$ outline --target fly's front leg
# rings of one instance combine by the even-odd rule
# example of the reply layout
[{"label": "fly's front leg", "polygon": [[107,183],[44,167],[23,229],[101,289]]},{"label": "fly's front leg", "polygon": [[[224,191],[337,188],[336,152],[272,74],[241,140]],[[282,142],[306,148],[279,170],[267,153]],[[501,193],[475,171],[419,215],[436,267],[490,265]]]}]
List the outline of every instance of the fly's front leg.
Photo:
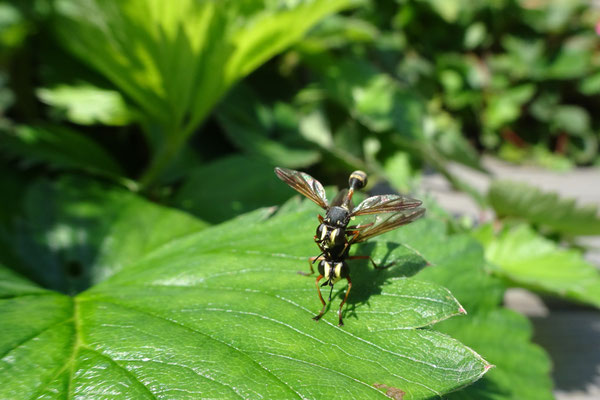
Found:
[{"label": "fly's front leg", "polygon": [[320,289],[319,282],[323,277],[323,275],[319,275],[316,280],[316,286],[318,293],[319,298],[323,306],[319,314],[314,317],[313,316],[313,320],[318,321],[323,315],[325,311],[326,305],[326,303],[323,298]]},{"label": "fly's front leg", "polygon": [[339,326],[343,326],[342,309],[347,300],[349,294],[352,286],[352,282],[349,276],[346,278],[348,282],[348,288],[347,290],[344,298],[340,305],[338,313],[339,321]]},{"label": "fly's front leg", "polygon": [[301,271],[297,271],[298,274],[306,276],[309,276],[314,274],[314,270],[313,267],[314,262],[319,261],[324,259],[322,255],[320,255],[316,257],[311,257],[308,259],[310,271],[310,273],[305,272]]},{"label": "fly's front leg", "polygon": [[373,259],[369,256],[351,256],[347,258],[351,260],[362,259],[368,259],[372,264],[375,269],[380,270],[386,269],[394,265],[395,263],[396,262],[392,262],[388,264],[381,266],[376,264]]}]

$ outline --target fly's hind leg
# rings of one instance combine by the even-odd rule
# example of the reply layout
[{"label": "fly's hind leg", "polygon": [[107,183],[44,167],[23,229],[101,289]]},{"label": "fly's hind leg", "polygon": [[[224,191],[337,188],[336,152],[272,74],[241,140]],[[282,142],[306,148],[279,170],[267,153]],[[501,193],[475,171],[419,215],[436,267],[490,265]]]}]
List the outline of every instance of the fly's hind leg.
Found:
[{"label": "fly's hind leg", "polygon": [[[354,259],[368,259],[371,263],[375,269],[379,270],[386,269],[394,265],[395,261],[385,265],[379,265],[375,263],[373,259],[369,256],[351,256],[347,258],[351,260]],[[359,227],[357,226],[347,227],[346,235],[352,236],[347,241],[348,245],[352,244],[358,237],[360,232],[359,230],[351,230]],[[363,225],[363,227],[374,225],[372,224]]]},{"label": "fly's hind leg", "polygon": [[308,260],[309,264],[310,272],[297,271],[297,273],[301,275],[308,276],[313,275],[315,271],[314,270],[313,265],[316,261],[320,261],[324,259],[322,255],[321,255],[314,257],[310,257]]},{"label": "fly's hind leg", "polygon": [[371,263],[375,269],[380,270],[386,269],[394,265],[395,263],[396,262],[392,262],[385,265],[379,265],[375,263],[373,259],[369,256],[352,256],[348,257],[349,260],[364,259],[368,259]]},{"label": "fly's hind leg", "polygon": [[348,288],[347,290],[344,298],[340,305],[338,313],[339,321],[338,327],[339,326],[343,326],[342,309],[347,300],[349,294],[352,286],[352,282],[349,276],[346,278],[348,282]]},{"label": "fly's hind leg", "polygon": [[318,293],[319,298],[322,304],[322,308],[319,313],[319,314],[312,318],[314,319],[312,320],[319,321],[320,319],[323,315],[325,311],[326,305],[326,303],[323,298],[320,289],[319,282],[323,277],[323,275],[319,275],[316,280],[316,286]]}]

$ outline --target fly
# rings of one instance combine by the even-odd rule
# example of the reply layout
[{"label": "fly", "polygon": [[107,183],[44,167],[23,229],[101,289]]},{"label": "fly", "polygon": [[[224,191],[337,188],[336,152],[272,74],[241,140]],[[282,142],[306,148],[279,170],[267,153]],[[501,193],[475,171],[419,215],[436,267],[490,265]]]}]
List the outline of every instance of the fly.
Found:
[{"label": "fly", "polygon": [[[291,187],[314,202],[325,210],[325,217],[318,215],[319,222],[314,239],[321,252],[318,256],[309,258],[310,273],[301,273],[305,275],[314,275],[313,264],[318,261],[318,275],[316,283],[319,298],[322,304],[322,309],[313,319],[317,321],[324,315],[326,304],[321,293],[320,286],[330,286],[329,302],[334,284],[343,279],[347,280],[348,288],[338,310],[339,326],[343,326],[342,309],[346,302],[352,286],[349,267],[346,260],[369,259],[375,269],[382,269],[390,266],[378,266],[370,256],[349,256],[349,251],[352,244],[363,242],[373,237],[387,232],[418,219],[425,213],[425,209],[421,207],[422,201],[404,196],[391,194],[374,196],[367,198],[354,208],[352,200],[353,194],[367,185],[367,174],[362,171],[354,171],[349,178],[349,188],[342,190],[329,204],[322,184],[308,174],[298,171],[276,167],[275,172],[277,176]],[[363,222],[357,225],[348,226],[352,217],[368,215]],[[323,278],[325,283],[318,284]]]}]

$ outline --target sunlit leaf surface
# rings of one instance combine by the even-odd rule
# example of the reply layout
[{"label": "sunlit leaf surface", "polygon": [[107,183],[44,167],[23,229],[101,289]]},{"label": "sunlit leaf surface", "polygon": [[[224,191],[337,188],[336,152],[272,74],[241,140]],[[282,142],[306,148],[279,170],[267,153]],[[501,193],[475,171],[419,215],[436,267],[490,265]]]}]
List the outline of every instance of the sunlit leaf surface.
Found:
[{"label": "sunlit leaf surface", "polygon": [[60,85],[50,88],[42,88],[38,89],[36,94],[41,101],[60,110],[64,110],[68,120],[78,124],[86,125],[99,124],[119,126],[131,123],[133,119],[133,115],[126,105],[120,93],[115,91],[103,89],[92,85]]},{"label": "sunlit leaf surface", "polygon": [[[412,249],[395,242],[379,241],[356,248],[357,253],[371,252],[376,262],[396,260],[394,267],[377,272],[366,262],[352,262],[353,287],[345,313],[346,326],[338,328],[336,310],[346,287],[336,284],[331,308],[318,324],[310,318],[320,309],[313,278],[296,274],[308,268],[307,258],[318,251],[311,238],[315,228],[317,207],[310,203],[295,204],[270,218],[262,209],[217,226],[168,240],[133,257],[117,252],[112,262],[128,264],[112,277],[73,297],[40,289],[2,268],[4,298],[0,302],[0,318],[5,329],[0,331],[0,398],[72,397],[129,398],[386,398],[385,394],[405,392],[404,399],[428,399],[471,383],[485,373],[490,365],[477,354],[450,337],[426,327],[465,311],[443,285],[410,277],[426,266],[426,261]],[[133,225],[123,227],[114,241],[137,240],[141,232]],[[161,235],[167,235],[171,228],[164,224]],[[114,199],[107,198],[104,204],[112,204]]]}]

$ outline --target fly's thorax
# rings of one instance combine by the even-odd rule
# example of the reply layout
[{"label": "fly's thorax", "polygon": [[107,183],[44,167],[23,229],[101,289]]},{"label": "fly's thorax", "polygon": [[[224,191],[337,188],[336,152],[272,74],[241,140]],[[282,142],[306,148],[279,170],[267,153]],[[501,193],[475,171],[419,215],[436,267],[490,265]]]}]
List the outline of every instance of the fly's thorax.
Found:
[{"label": "fly's thorax", "polygon": [[347,264],[343,261],[333,261],[321,260],[318,266],[319,274],[323,276],[330,284],[334,284],[341,279],[346,279],[349,275],[349,270]]},{"label": "fly's thorax", "polygon": [[348,208],[344,207],[336,206],[332,206],[327,212],[324,222],[328,225],[338,227],[344,228],[348,225],[350,218],[350,212]]}]

